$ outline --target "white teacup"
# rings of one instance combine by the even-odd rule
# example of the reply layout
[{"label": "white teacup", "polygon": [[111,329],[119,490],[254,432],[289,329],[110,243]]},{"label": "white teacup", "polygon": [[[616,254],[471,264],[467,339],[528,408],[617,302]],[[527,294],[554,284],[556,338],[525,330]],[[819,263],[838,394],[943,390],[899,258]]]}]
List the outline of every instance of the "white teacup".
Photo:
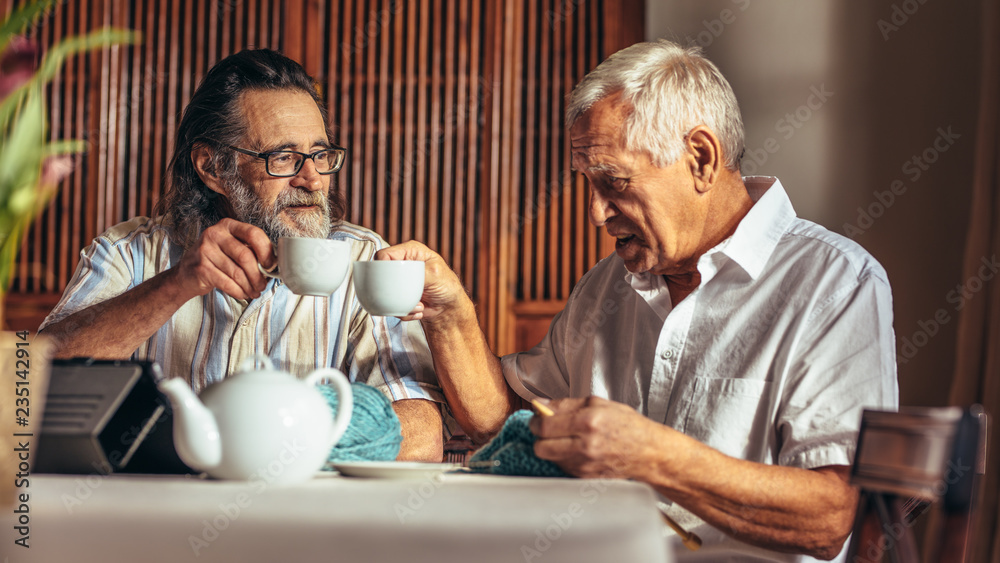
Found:
[{"label": "white teacup", "polygon": [[258,267],[265,276],[281,280],[294,293],[300,295],[327,296],[332,295],[341,285],[346,277],[351,260],[350,252],[351,246],[348,242],[316,238],[296,237],[280,237],[277,246],[277,268],[270,271],[265,270],[258,263]]},{"label": "white teacup", "polygon": [[424,261],[395,260],[353,261],[353,281],[358,299],[367,312],[374,316],[407,316],[420,301],[424,289],[425,265]]}]

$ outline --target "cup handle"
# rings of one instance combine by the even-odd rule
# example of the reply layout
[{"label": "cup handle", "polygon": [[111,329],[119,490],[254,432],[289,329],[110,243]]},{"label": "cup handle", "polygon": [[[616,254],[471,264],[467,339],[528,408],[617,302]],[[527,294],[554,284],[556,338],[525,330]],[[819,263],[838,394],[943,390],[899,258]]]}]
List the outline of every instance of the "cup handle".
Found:
[{"label": "cup handle", "polygon": [[349,426],[353,409],[353,397],[351,385],[346,375],[338,369],[332,368],[321,368],[309,374],[305,379],[305,384],[314,385],[324,378],[328,378],[337,391],[338,400],[338,407],[335,415],[333,427],[330,432],[328,451],[334,447]]},{"label": "cup handle", "polygon": [[258,261],[257,266],[260,272],[265,276],[269,278],[276,279],[280,279],[280,272],[277,271],[278,267],[276,263],[271,269],[264,269],[262,265]]}]

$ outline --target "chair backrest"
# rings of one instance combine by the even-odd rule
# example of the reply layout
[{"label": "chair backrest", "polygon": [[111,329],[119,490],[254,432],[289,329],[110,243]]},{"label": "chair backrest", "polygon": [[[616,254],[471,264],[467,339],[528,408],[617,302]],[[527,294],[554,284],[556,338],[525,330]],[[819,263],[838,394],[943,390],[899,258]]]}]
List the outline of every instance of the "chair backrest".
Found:
[{"label": "chair backrest", "polygon": [[851,474],[851,482],[862,489],[848,558],[850,562],[882,561],[884,556],[897,563],[918,563],[919,557],[911,529],[916,518],[931,504],[939,503],[943,512],[942,524],[929,531],[933,536],[930,560],[938,562],[964,562],[970,546],[971,522],[977,504],[979,477],[985,473],[987,418],[979,404],[968,408],[904,408],[897,412],[865,410],[863,414],[856,455]]}]

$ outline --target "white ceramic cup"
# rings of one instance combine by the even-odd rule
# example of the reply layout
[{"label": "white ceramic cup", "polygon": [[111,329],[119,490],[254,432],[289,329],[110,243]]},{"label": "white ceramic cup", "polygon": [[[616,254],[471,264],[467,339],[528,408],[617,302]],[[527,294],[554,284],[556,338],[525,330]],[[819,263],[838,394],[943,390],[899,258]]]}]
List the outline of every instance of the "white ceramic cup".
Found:
[{"label": "white ceramic cup", "polygon": [[407,316],[420,301],[424,289],[425,265],[424,261],[394,260],[374,260],[372,261],[354,261],[352,277],[358,299],[367,312],[374,316]]},{"label": "white ceramic cup", "polygon": [[277,269],[266,271],[259,263],[258,267],[265,276],[281,280],[294,293],[300,295],[327,296],[332,295],[341,285],[346,277],[351,261],[350,250],[351,246],[348,242],[306,237],[280,237],[277,246]]}]

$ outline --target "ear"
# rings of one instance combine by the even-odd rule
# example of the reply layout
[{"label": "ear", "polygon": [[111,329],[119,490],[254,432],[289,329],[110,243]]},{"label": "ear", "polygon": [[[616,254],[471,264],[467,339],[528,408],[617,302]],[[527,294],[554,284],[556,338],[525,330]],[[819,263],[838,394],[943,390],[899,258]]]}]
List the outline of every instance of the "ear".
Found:
[{"label": "ear", "polygon": [[228,195],[223,187],[223,183],[216,173],[213,163],[213,151],[209,146],[203,143],[196,143],[191,151],[191,155],[192,163],[197,173],[204,184],[212,190],[224,196]]},{"label": "ear", "polygon": [[690,131],[685,140],[685,145],[689,156],[690,168],[696,189],[701,193],[707,192],[717,181],[724,166],[722,159],[722,152],[720,142],[714,133],[704,125],[699,125]]}]

